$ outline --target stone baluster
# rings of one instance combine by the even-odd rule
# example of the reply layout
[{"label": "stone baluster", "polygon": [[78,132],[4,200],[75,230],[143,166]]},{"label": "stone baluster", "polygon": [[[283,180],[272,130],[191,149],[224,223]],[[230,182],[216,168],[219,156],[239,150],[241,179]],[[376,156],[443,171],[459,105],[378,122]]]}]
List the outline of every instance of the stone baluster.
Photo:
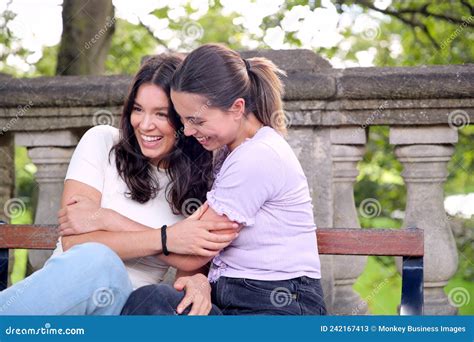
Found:
[{"label": "stone baluster", "polygon": [[[61,197],[63,189],[64,180],[69,162],[78,140],[76,135],[69,131],[51,131],[43,133],[17,133],[15,137],[16,145],[28,146],[28,154],[32,161],[37,166],[36,180],[38,188],[38,201],[34,223],[37,224],[57,224],[57,213],[60,208]],[[36,250],[30,250],[29,255],[30,271],[34,271],[42,267],[44,263],[51,255],[52,251]]]},{"label": "stone baluster", "polygon": [[[366,141],[366,134],[365,129],[358,127],[345,127],[341,128],[332,128],[330,134],[332,162],[333,162],[333,228],[360,228],[357,212],[354,199],[354,191],[353,186],[358,174],[357,165],[362,158],[364,153]],[[357,279],[364,270],[367,258],[366,256],[334,256],[335,300],[333,314],[338,315],[363,315],[367,313],[367,305],[352,288]]]},{"label": "stone baluster", "polygon": [[[396,145],[395,154],[405,168],[402,174],[405,181],[407,190],[407,199],[404,223],[404,227],[416,227],[424,230],[425,251],[424,260],[424,315],[456,315],[457,309],[451,305],[443,289],[451,277],[455,274],[458,263],[458,258],[456,245],[444,208],[444,195],[443,186],[447,176],[447,164],[453,153],[454,149],[453,145],[458,141],[458,131],[447,126],[433,126],[429,127],[390,127],[390,143]],[[401,260],[397,260],[398,271],[401,272]]]}]

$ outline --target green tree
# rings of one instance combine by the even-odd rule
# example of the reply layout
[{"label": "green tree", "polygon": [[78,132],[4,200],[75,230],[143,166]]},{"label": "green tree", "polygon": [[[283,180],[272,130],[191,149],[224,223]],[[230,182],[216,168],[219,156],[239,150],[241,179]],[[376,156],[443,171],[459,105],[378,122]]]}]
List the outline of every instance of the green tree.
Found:
[{"label": "green tree", "polygon": [[11,4],[13,0],[9,0],[6,5],[6,8],[0,16],[0,72],[16,76],[22,74],[22,72],[16,68],[9,65],[6,61],[10,58],[18,58],[22,60],[27,60],[25,59],[33,53],[21,45],[21,41],[13,31],[11,27],[12,23],[16,17],[16,15],[10,8]]}]

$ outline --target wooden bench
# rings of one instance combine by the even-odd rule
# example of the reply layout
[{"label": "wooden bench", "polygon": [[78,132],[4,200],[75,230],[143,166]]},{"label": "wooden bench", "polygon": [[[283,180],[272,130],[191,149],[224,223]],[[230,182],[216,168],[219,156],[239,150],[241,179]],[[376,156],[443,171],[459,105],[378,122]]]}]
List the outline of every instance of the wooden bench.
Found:
[{"label": "wooden bench", "polygon": [[[403,256],[401,303],[400,310],[400,315],[423,315],[423,264],[424,246],[423,231],[415,228],[403,229],[357,229],[343,228],[337,229],[317,228],[317,237],[319,254],[342,255]],[[51,250],[55,248],[58,237],[55,225],[16,225],[2,224],[0,228],[0,291],[7,287],[8,267],[8,249],[40,249]]]}]

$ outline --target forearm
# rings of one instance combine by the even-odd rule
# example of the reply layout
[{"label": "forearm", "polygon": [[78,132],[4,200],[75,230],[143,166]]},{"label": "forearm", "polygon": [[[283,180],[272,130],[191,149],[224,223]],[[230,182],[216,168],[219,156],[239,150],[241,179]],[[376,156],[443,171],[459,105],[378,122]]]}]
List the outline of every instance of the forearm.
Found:
[{"label": "forearm", "polygon": [[[167,256],[162,253],[156,256],[161,260],[174,267],[178,269],[178,271],[191,273],[194,274],[198,273],[202,273],[207,275],[208,268],[206,266],[213,257],[205,257],[193,255],[182,255],[171,253]],[[203,273],[205,269],[205,273]]]},{"label": "forearm", "polygon": [[154,228],[144,225],[132,220],[129,218],[111,209],[104,209],[103,219],[104,225],[104,229],[108,231],[119,232],[129,232],[146,231]]},{"label": "forearm", "polygon": [[125,260],[159,254],[162,252],[162,247],[160,230],[151,229],[146,231],[136,232],[116,232],[98,231],[84,234],[67,236],[62,237],[62,245],[64,252],[75,245],[90,242],[98,242],[106,245],[116,252],[122,260]]},{"label": "forearm", "polygon": [[179,277],[192,276],[199,273],[204,275],[207,276],[209,269],[207,265],[204,266],[194,271],[186,271],[179,269],[177,269],[176,278],[177,280]]},{"label": "forearm", "polygon": [[[200,269],[208,263],[212,258],[193,255],[183,255],[171,253],[167,256],[162,254],[161,245],[161,236],[159,243],[160,249],[156,256],[157,257],[171,266],[176,268],[182,272],[192,273],[190,274],[202,273]],[[131,231],[147,231],[154,230],[153,228],[140,224],[130,219],[111,209],[108,209],[104,216],[104,221],[107,226],[108,233],[114,233]],[[130,253],[127,239],[122,240],[122,236],[116,238],[117,242],[116,247],[109,246],[121,256],[121,252],[124,251],[128,254]],[[104,240],[103,243],[107,245],[112,242],[107,240],[109,235],[102,235],[98,234],[93,238],[100,238]],[[82,237],[87,238],[88,235],[93,233],[78,235],[75,237]],[[207,276],[207,269],[205,269],[205,273]]]},{"label": "forearm", "polygon": [[[195,272],[200,269],[206,266],[214,257],[207,257],[192,255],[187,255],[175,254],[171,253],[170,255],[166,256],[163,254],[159,254],[157,257],[172,266],[180,270],[188,272]],[[200,219],[205,221],[224,222],[230,221],[226,216],[216,214],[214,210],[206,210]],[[220,230],[215,233],[222,234],[228,233],[228,230]]]}]

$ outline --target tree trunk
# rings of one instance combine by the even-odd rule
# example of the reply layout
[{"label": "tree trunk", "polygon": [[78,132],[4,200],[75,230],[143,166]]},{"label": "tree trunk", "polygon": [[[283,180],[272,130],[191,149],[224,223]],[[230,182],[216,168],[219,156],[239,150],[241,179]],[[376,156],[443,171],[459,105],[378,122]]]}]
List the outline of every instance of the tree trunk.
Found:
[{"label": "tree trunk", "polygon": [[60,46],[58,54],[58,61],[56,71],[56,75],[99,75],[104,73],[106,56],[108,52],[115,27],[114,7],[111,0],[90,0],[85,2],[73,0],[64,0],[62,13],[63,29]]},{"label": "tree trunk", "polygon": [[[115,28],[114,8],[111,0],[89,0],[85,2],[74,0],[64,0],[62,13],[63,29],[57,62],[56,75],[99,75],[104,73],[105,67],[105,62]],[[28,253],[27,276],[39,269],[52,253],[51,251],[31,250]]]}]

